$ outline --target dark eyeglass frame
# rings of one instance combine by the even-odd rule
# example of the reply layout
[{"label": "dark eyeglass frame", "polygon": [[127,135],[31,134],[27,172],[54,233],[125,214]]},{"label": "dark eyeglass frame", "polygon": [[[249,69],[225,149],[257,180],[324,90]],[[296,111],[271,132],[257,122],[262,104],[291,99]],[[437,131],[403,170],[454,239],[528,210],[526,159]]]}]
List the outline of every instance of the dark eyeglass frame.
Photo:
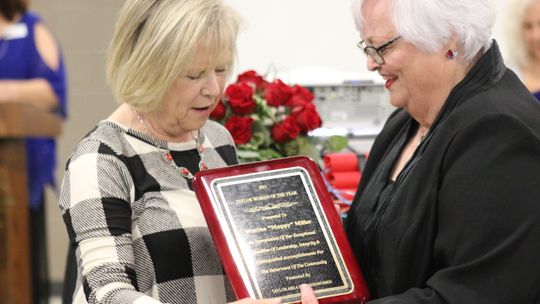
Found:
[{"label": "dark eyeglass frame", "polygon": [[396,36],[378,47],[370,46],[366,46],[364,45],[365,41],[363,40],[357,43],[357,47],[361,49],[364,53],[366,56],[370,57],[373,61],[379,65],[383,65],[385,61],[382,55],[383,52],[389,47],[401,38],[401,36]]}]

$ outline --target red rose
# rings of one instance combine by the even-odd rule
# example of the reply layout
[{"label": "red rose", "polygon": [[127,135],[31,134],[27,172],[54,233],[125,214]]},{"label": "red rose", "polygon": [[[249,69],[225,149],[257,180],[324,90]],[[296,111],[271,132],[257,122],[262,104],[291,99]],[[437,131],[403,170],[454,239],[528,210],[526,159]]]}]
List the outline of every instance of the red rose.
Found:
[{"label": "red rose", "polygon": [[304,105],[308,103],[308,102],[303,96],[299,95],[293,95],[288,101],[286,105],[292,108],[298,108],[296,107],[302,108]]},{"label": "red rose", "polygon": [[285,84],[279,79],[273,82],[268,84],[265,89],[264,93],[264,97],[266,100],[269,106],[278,107],[286,104],[289,100],[292,95],[292,88]]},{"label": "red rose", "polygon": [[266,80],[264,80],[262,76],[258,75],[255,71],[251,70],[249,70],[237,76],[237,83],[246,83],[250,84],[254,87],[256,91],[260,91],[264,89],[268,83]]},{"label": "red rose", "polygon": [[233,84],[229,85],[225,92],[225,96],[227,97],[229,105],[234,113],[240,115],[249,114],[253,112],[256,106],[256,105],[253,99],[253,88],[245,83],[241,83],[237,84]]},{"label": "red rose", "polygon": [[314,95],[307,89],[301,86],[297,85],[295,85],[292,89],[292,95],[288,102],[287,103],[288,106],[293,107],[302,106],[306,104],[307,103],[311,103],[314,98]]},{"label": "red rose", "polygon": [[302,131],[303,132],[307,132],[318,128],[322,125],[322,121],[318,113],[314,104],[310,103],[306,103],[303,107],[298,107],[294,109],[291,115],[296,119],[296,122]]},{"label": "red rose", "polygon": [[224,125],[228,130],[231,134],[234,140],[235,144],[244,144],[249,142],[252,136],[252,128],[253,120],[251,117],[231,116]]},{"label": "red rose", "polygon": [[222,119],[225,116],[226,112],[226,108],[223,103],[221,99],[221,97],[213,111],[210,114],[210,118],[218,121]]},{"label": "red rose", "polygon": [[300,130],[299,126],[295,123],[295,117],[289,116],[281,122],[276,124],[272,128],[272,138],[278,143],[283,143],[291,140],[295,138],[300,134]]}]

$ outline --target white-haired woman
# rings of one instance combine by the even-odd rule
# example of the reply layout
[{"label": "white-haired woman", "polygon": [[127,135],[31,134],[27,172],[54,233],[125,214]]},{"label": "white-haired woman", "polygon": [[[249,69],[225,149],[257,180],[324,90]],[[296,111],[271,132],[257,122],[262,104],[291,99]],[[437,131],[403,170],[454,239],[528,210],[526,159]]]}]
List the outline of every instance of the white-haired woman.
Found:
[{"label": "white-haired woman", "polygon": [[[68,161],[61,190],[60,205],[72,245],[77,249],[78,280],[73,303],[222,303],[234,299],[227,285],[217,253],[191,185],[193,174],[200,170],[236,163],[233,139],[223,126],[207,120],[219,99],[232,66],[239,23],[236,13],[220,0],[127,0],[121,10],[108,55],[108,80],[120,105],[107,119],[100,122],[78,145]],[[279,299],[259,301],[261,303],[278,303]],[[253,301],[245,298],[244,304]]]},{"label": "white-haired woman", "polygon": [[536,98],[540,100],[540,0],[508,0],[508,14],[505,22],[507,53],[510,68],[512,68],[521,79],[529,90]]},{"label": "white-haired woman", "polygon": [[367,56],[367,68],[382,75],[392,104],[399,108],[389,118],[373,145],[346,226],[350,242],[361,266],[375,303],[540,303],[540,203],[540,104],[531,96],[515,74],[505,67],[496,42],[490,39],[495,11],[489,0],[365,0],[354,2],[353,10],[361,41],[358,45]]}]

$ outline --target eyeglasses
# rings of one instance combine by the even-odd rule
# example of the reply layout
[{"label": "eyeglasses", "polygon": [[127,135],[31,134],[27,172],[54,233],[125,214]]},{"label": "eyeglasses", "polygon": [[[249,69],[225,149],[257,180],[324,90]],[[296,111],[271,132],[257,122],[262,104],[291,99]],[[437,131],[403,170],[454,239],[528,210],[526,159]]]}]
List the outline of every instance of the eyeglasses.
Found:
[{"label": "eyeglasses", "polygon": [[387,48],[389,47],[401,38],[401,36],[398,36],[393,38],[389,41],[385,43],[378,47],[370,46],[365,46],[365,41],[363,40],[357,43],[357,47],[361,49],[364,53],[376,63],[380,65],[384,64],[384,59],[382,55]]}]

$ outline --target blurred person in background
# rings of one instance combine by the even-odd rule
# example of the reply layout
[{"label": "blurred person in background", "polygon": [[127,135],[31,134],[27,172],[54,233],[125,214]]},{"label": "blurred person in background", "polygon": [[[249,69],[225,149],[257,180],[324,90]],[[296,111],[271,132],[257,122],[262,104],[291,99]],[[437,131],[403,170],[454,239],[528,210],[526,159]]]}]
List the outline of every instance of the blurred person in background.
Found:
[{"label": "blurred person in background", "polygon": [[506,43],[506,53],[509,67],[518,75],[532,94],[540,101],[540,0],[506,0],[508,14],[505,19]]},{"label": "blurred person in background", "polygon": [[398,108],[388,119],[373,145],[345,225],[349,240],[358,260],[375,303],[540,303],[540,203],[540,105],[513,72],[505,67],[497,42],[491,39],[495,10],[491,0],[357,0],[352,7],[360,37],[359,47],[367,57],[367,69],[381,75],[389,94],[390,103]]},{"label": "blurred person in background", "polygon": [[[63,118],[66,118],[66,80],[62,55],[59,45],[47,27],[36,13],[28,11],[28,2],[24,0],[0,0],[0,103],[27,103],[56,114]],[[30,222],[32,295],[33,303],[47,303],[49,286],[47,259],[45,214],[44,191],[45,186],[55,184],[54,172],[56,165],[56,148],[54,139],[46,138],[26,138]]]}]

